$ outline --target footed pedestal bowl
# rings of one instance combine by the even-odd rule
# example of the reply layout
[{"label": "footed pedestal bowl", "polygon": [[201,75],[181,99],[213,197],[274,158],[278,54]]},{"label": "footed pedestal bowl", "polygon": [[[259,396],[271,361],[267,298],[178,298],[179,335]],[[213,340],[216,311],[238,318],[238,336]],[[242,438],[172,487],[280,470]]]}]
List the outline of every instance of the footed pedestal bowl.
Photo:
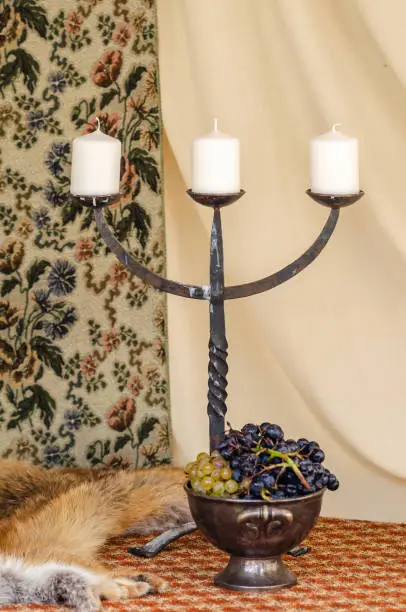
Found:
[{"label": "footed pedestal bowl", "polygon": [[270,502],[259,500],[249,500],[213,497],[195,493],[186,484],[186,490],[192,515],[199,529],[215,546],[230,555],[229,564],[213,579],[216,585],[232,590],[249,591],[275,590],[293,586],[297,583],[296,575],[283,565],[281,555],[300,544],[310,531],[320,513],[324,489],[302,497]]}]

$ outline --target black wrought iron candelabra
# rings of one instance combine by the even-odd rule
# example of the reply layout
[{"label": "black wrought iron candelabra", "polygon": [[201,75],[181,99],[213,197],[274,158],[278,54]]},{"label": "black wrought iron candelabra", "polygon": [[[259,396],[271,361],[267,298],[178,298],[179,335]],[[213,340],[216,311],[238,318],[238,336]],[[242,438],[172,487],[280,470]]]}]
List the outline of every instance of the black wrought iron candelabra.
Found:
[{"label": "black wrought iron candelabra", "polygon": [[[104,241],[109,248],[129,271],[158,290],[186,298],[205,300],[209,301],[210,323],[208,380],[208,401],[207,410],[209,422],[210,451],[214,449],[216,445],[224,436],[227,392],[227,366],[228,346],[226,338],[224,300],[246,297],[272,289],[294,277],[316,259],[331,237],[338,221],[340,209],[356,202],[364,195],[363,191],[350,195],[327,195],[314,193],[309,189],[306,193],[319,204],[330,208],[330,213],[322,230],[312,245],[298,258],[277,272],[256,281],[234,286],[224,286],[224,266],[221,215],[221,208],[229,205],[241,198],[245,192],[229,194],[200,194],[188,189],[187,194],[196,202],[202,205],[213,208],[213,219],[210,243],[210,284],[206,286],[189,285],[167,279],[149,270],[136,261],[122,246],[114,236],[103,215],[103,208],[119,200],[119,194],[111,196],[77,196],[77,200],[83,205],[93,208],[96,224]],[[176,538],[195,529],[195,524],[191,523],[161,536],[141,549],[129,549],[135,554],[146,556],[153,556]]]}]

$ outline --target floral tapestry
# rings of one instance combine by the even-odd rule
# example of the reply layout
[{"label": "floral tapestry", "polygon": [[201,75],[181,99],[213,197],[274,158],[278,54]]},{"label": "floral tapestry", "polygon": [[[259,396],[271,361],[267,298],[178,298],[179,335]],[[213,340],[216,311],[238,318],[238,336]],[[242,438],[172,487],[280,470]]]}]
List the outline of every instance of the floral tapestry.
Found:
[{"label": "floral tapestry", "polygon": [[122,140],[121,201],[105,210],[106,218],[118,239],[142,263],[157,273],[165,274],[163,202],[161,192],[161,126],[157,69],[156,16],[154,0],[0,0],[0,455],[52,466],[141,467],[170,462],[170,432],[168,376],[166,356],[166,298],[129,274],[105,246],[95,226],[91,209],[80,207],[69,195],[71,142],[74,137],[94,131],[99,119],[103,131]]}]

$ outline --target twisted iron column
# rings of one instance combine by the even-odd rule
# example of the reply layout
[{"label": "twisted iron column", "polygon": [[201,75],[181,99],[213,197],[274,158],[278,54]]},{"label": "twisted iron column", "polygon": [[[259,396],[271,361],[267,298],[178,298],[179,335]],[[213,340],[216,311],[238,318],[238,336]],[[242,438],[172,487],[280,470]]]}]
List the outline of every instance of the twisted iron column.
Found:
[{"label": "twisted iron column", "polygon": [[228,367],[227,363],[228,347],[225,332],[224,296],[224,272],[222,230],[220,209],[215,207],[211,232],[210,253],[210,326],[208,381],[208,403],[207,410],[209,419],[210,451],[214,450],[216,445],[224,438],[227,390],[226,392]]}]

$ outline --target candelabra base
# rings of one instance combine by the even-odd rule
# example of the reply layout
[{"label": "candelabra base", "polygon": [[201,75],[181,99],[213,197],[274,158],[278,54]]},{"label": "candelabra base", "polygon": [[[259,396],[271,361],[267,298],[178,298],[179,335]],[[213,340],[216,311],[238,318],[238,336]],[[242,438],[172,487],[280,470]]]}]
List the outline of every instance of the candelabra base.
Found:
[{"label": "candelabra base", "polygon": [[[196,524],[193,520],[189,522],[168,530],[162,533],[141,547],[132,547],[127,550],[132,555],[144,558],[153,558],[159,554],[170,544],[184,536],[190,534],[198,529]],[[287,554],[293,557],[298,557],[307,554],[311,549],[307,546],[295,546],[288,551]]]},{"label": "candelabra base", "polygon": [[129,553],[139,557],[152,558],[161,552],[171,543],[179,539],[185,535],[189,534],[197,530],[197,525],[193,520],[180,526],[170,529],[164,532],[143,546],[141,547],[132,547],[128,549]]}]

